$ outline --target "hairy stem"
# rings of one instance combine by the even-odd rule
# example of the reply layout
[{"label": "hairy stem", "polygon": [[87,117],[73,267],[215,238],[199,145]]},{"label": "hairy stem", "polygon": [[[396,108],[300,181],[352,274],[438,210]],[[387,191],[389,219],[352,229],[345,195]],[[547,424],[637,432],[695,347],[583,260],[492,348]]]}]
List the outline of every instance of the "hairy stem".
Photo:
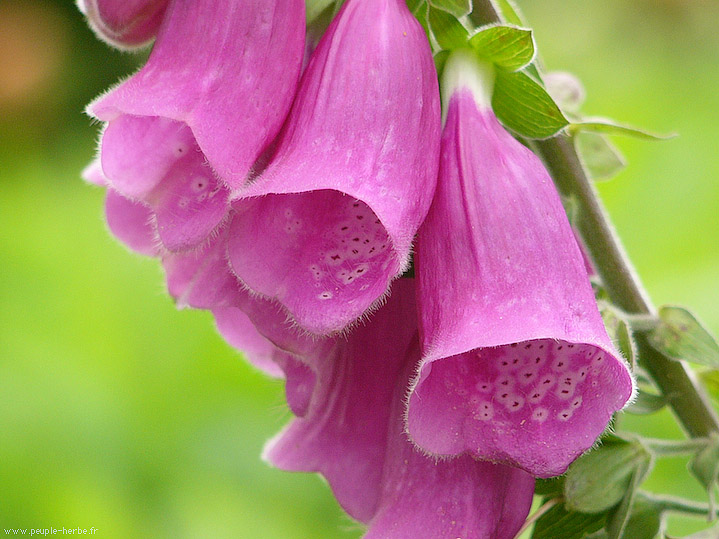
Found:
[{"label": "hairy stem", "polygon": [[[654,315],[655,310],[626,256],[617,237],[614,233],[596,192],[585,172],[571,139],[563,133],[552,138],[535,142],[534,146],[548,168],[558,189],[564,196],[574,198],[580,208],[574,223],[588,253],[612,301],[626,313],[640,315]],[[644,333],[636,332],[635,336],[640,362],[666,397],[670,406],[689,435],[693,437],[704,437],[713,432],[719,432],[719,421],[704,392],[695,381],[692,373],[681,363],[668,358],[651,347]],[[491,0],[473,0],[473,11],[477,13],[470,18],[476,24],[501,23],[501,18]]]}]

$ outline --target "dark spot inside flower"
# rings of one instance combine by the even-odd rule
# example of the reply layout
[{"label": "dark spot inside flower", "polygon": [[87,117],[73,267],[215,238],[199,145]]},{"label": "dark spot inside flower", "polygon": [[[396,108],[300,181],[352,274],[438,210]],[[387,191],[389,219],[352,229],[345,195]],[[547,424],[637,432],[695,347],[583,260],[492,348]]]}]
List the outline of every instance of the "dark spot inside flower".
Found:
[{"label": "dark spot inside flower", "polygon": [[513,343],[509,346],[514,347],[518,346],[517,345],[517,343]]},{"label": "dark spot inside flower", "polygon": [[352,249],[352,253],[356,255],[357,254],[360,252],[356,249]]},{"label": "dark spot inside flower", "polygon": [[508,397],[508,393],[505,393],[501,395],[501,399],[502,397],[503,399]]},{"label": "dark spot inside flower", "polygon": [[362,215],[358,215],[355,217],[359,220],[363,220],[364,218],[364,216]]},{"label": "dark spot inside flower", "polygon": [[345,226],[341,227],[342,232],[343,231],[345,231],[349,228],[348,226]]},{"label": "dark spot inside flower", "polygon": [[515,407],[519,406],[520,403],[518,401],[514,401],[512,405],[512,407],[513,407],[517,408]]},{"label": "dark spot inside flower", "polygon": [[357,242],[361,241],[360,240],[359,237],[354,237],[352,241]]},{"label": "dark spot inside flower", "polygon": [[341,259],[341,256],[339,255],[334,255],[330,257],[333,260],[337,260]]},{"label": "dark spot inside flower", "polygon": [[527,349],[531,348],[532,344],[531,346],[531,343],[529,343],[525,345],[525,349]]},{"label": "dark spot inside flower", "polygon": [[356,270],[356,273],[359,274],[363,273],[365,270],[365,268],[361,268]]},{"label": "dark spot inside flower", "polygon": [[540,357],[536,357],[535,359],[535,363],[538,364],[541,362],[541,358]]},{"label": "dark spot inside flower", "polygon": [[558,346],[557,350],[562,350],[563,348],[563,346],[559,345],[561,346]]}]

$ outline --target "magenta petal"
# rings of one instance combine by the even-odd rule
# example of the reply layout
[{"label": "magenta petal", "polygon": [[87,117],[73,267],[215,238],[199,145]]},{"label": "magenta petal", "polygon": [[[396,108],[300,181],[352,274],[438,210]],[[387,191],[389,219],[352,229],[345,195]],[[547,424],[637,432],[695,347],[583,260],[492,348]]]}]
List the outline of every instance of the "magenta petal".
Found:
[{"label": "magenta petal", "polygon": [[221,2],[206,0],[183,1],[173,0],[168,5],[164,20],[148,62],[138,73],[92,104],[87,109],[100,120],[112,121],[122,115],[166,118],[187,124],[208,161],[222,179],[235,188],[243,186],[254,162],[278,133],[293,98],[302,61],[305,29],[304,4],[303,0],[228,0]]},{"label": "magenta petal", "polygon": [[78,6],[88,19],[89,24],[99,38],[114,46],[121,48],[131,48],[140,47],[149,43],[155,36],[162,20],[168,0],[78,0]]},{"label": "magenta petal", "polygon": [[222,224],[228,213],[228,190],[217,180],[199,152],[192,152],[176,161],[164,181],[147,197],[156,214],[158,235],[164,246],[171,251],[187,250],[201,243]]},{"label": "magenta petal", "polygon": [[241,309],[232,307],[221,307],[213,310],[218,331],[231,346],[243,352],[248,361],[260,370],[272,377],[278,378],[283,376],[283,372],[279,365],[274,361],[274,357],[277,352],[276,348],[272,343],[259,333],[251,320]]},{"label": "magenta petal", "polygon": [[539,160],[501,127],[489,106],[478,105],[470,89],[461,87],[451,96],[443,138],[439,181],[435,199],[419,236],[416,261],[423,340],[423,363],[409,401],[408,428],[415,443],[433,454],[452,455],[467,452],[479,458],[516,465],[541,478],[562,473],[576,456],[591,447],[612,416],[632,396],[633,382],[627,366],[607,336],[588,280],[583,258],[552,182]]},{"label": "magenta petal", "polygon": [[393,404],[393,415],[382,479],[383,487],[380,509],[371,521],[366,538],[411,538],[418,537],[494,539],[513,539],[526,519],[532,503],[535,479],[525,471],[504,465],[477,461],[467,455],[444,460],[436,460],[426,456],[408,442],[404,429],[404,415],[405,393],[401,390],[408,383],[419,354],[415,346],[413,360],[409,362],[401,379],[405,385],[398,385]]},{"label": "magenta petal", "polygon": [[106,218],[108,226],[113,235],[133,251],[148,256],[157,256],[158,250],[156,235],[151,224],[152,218],[152,212],[145,204],[129,200],[109,188],[106,194],[105,206]]},{"label": "magenta petal", "polygon": [[163,118],[124,115],[110,121],[102,136],[100,155],[103,171],[113,188],[129,198],[144,198],[165,178],[177,160],[197,150],[192,133],[186,125]]},{"label": "magenta petal", "polygon": [[[399,280],[385,306],[372,316],[367,325],[356,328],[348,339],[340,338],[330,340],[331,348],[302,359],[315,371],[316,381],[312,398],[304,417],[295,420],[277,437],[267,445],[264,456],[271,464],[288,471],[321,472],[330,484],[340,504],[352,517],[365,522],[371,519],[377,507],[380,490],[391,401],[405,354],[411,340],[415,335],[415,315],[412,283]],[[292,371],[287,371],[289,402],[301,401],[302,395],[293,394],[307,380],[303,374],[300,383],[294,382]]]},{"label": "magenta petal", "polygon": [[88,183],[102,187],[106,187],[108,183],[106,178],[102,170],[102,167],[99,159],[95,159],[90,163],[89,163],[81,173],[81,177]]},{"label": "magenta petal", "polygon": [[163,265],[166,273],[168,290],[175,300],[178,308],[191,307],[201,309],[214,309],[222,307],[236,307],[236,297],[239,293],[239,284],[230,271],[226,258],[226,231],[224,231],[201,249],[185,253],[175,254],[170,253],[163,257]]},{"label": "magenta petal", "polygon": [[237,212],[230,247],[231,262],[239,278],[255,292],[280,300],[298,324],[314,334],[326,334],[339,331],[373,307],[408,263],[411,242],[429,206],[436,181],[440,116],[436,75],[425,33],[401,0],[348,0],[319,43],[303,76],[297,96],[273,160],[256,182],[237,194]]}]

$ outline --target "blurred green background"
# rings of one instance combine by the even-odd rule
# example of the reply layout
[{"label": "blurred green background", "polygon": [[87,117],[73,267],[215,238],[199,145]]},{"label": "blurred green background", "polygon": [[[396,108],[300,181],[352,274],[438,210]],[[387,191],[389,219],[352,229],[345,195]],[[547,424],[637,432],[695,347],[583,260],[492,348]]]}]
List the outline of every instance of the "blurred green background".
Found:
[{"label": "blurred green background", "polygon": [[[339,511],[328,489],[318,477],[273,471],[258,459],[263,445],[290,418],[283,401],[282,385],[255,372],[217,336],[208,313],[176,310],[165,292],[158,263],[128,253],[108,235],[102,218],[103,193],[79,180],[79,172],[93,156],[98,131],[82,113],[85,103],[138,66],[139,57],[113,51],[95,39],[70,0],[0,0],[0,405],[0,527],[99,527],[99,537],[274,537],[283,538],[358,537],[361,529]],[[525,0],[520,3],[533,27],[546,67],[571,71],[584,81],[588,95],[584,111],[662,132],[678,131],[679,139],[656,143],[615,138],[630,167],[599,188],[621,238],[655,302],[689,304],[715,333],[719,333],[719,158],[716,132],[719,115],[719,37],[713,26],[719,18],[716,1],[655,0]],[[647,486],[701,499],[701,490],[685,476],[680,458],[659,465]],[[652,435],[680,436],[668,414],[640,426]],[[701,522],[672,521],[676,533],[701,528]]]}]

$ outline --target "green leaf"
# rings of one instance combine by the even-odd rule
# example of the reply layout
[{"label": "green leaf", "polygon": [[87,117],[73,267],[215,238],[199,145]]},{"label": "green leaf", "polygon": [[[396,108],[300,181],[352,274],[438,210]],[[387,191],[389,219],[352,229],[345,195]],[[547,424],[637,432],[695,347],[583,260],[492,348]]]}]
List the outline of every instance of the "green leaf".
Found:
[{"label": "green leaf", "polygon": [[496,4],[504,21],[519,26],[525,26],[521,13],[511,0],[496,0]]},{"label": "green leaf", "polygon": [[429,0],[429,4],[433,7],[451,14],[458,18],[468,14],[471,10],[471,0]]},{"label": "green leaf", "polygon": [[719,370],[711,369],[699,371],[699,378],[702,383],[706,388],[713,399],[719,400]]},{"label": "green leaf", "polygon": [[564,505],[560,504],[553,507],[538,519],[535,525],[532,535],[532,539],[583,539],[590,533],[600,530],[604,525],[607,513],[589,514],[568,511]]},{"label": "green leaf", "polygon": [[441,77],[442,72],[447,59],[450,55],[450,51],[442,50],[433,55],[434,61],[437,73]]},{"label": "green leaf", "polygon": [[697,453],[693,459],[689,462],[689,469],[704,487],[707,491],[709,497],[710,509],[710,520],[716,517],[716,491],[719,484],[719,438],[714,438],[712,443]]},{"label": "green leaf", "polygon": [[616,309],[610,304],[602,301],[599,305],[601,314],[608,334],[619,350],[633,368],[635,363],[636,353],[636,348],[628,321],[622,316],[621,312]]},{"label": "green leaf", "polygon": [[611,508],[622,500],[627,490],[632,484],[634,474],[639,473],[637,480],[640,484],[652,463],[652,455],[639,443],[615,439],[605,440],[602,446],[582,456],[570,466],[565,479],[565,504],[569,510],[587,513],[598,513]]},{"label": "green leaf", "polygon": [[329,6],[334,3],[335,0],[306,0],[306,20],[307,24],[311,23]]},{"label": "green leaf", "polygon": [[563,494],[564,486],[564,476],[557,477],[546,479],[535,479],[535,495],[543,496],[547,498],[552,498],[560,496]]},{"label": "green leaf", "polygon": [[649,465],[649,460],[633,470],[629,484],[621,501],[610,513],[607,520],[606,530],[609,539],[620,539],[626,536],[635,537],[624,533],[629,523],[630,516],[633,511],[636,493],[640,485],[648,471]]},{"label": "green leaf", "polygon": [[430,6],[428,16],[429,26],[435,39],[442,49],[447,50],[451,50],[465,46],[469,37],[469,33],[456,17],[445,11]]},{"label": "green leaf", "polygon": [[597,133],[603,133],[613,135],[623,135],[646,140],[664,140],[676,137],[676,134],[661,135],[652,133],[637,128],[616,123],[610,120],[600,119],[572,123],[569,128],[571,133],[581,132],[585,131]]},{"label": "green leaf", "polygon": [[539,139],[551,137],[568,124],[567,120],[543,87],[524,72],[509,72],[502,70],[497,70],[492,104],[495,114],[505,126],[522,136],[529,138]]},{"label": "green leaf", "polygon": [[623,531],[623,537],[634,539],[655,539],[662,531],[663,526],[662,517],[662,509],[640,492],[637,491],[633,504],[629,518]]},{"label": "green leaf", "polygon": [[649,333],[648,338],[651,345],[665,355],[676,360],[685,360],[714,368],[719,368],[719,345],[715,339],[689,311],[681,307],[675,306],[664,306],[659,309],[659,317],[660,321],[657,327]]},{"label": "green leaf", "polygon": [[647,415],[658,411],[668,404],[666,397],[640,389],[635,400],[631,405],[624,409],[625,412],[637,415]]},{"label": "green leaf", "polygon": [[573,138],[575,146],[590,177],[595,180],[609,179],[617,174],[626,166],[626,162],[621,154],[607,138],[601,134],[589,132],[577,132]]},{"label": "green leaf", "polygon": [[470,46],[483,58],[502,68],[512,71],[520,70],[532,62],[535,54],[535,48],[531,30],[527,29],[508,26],[492,26],[480,30],[471,37],[469,41]]}]

